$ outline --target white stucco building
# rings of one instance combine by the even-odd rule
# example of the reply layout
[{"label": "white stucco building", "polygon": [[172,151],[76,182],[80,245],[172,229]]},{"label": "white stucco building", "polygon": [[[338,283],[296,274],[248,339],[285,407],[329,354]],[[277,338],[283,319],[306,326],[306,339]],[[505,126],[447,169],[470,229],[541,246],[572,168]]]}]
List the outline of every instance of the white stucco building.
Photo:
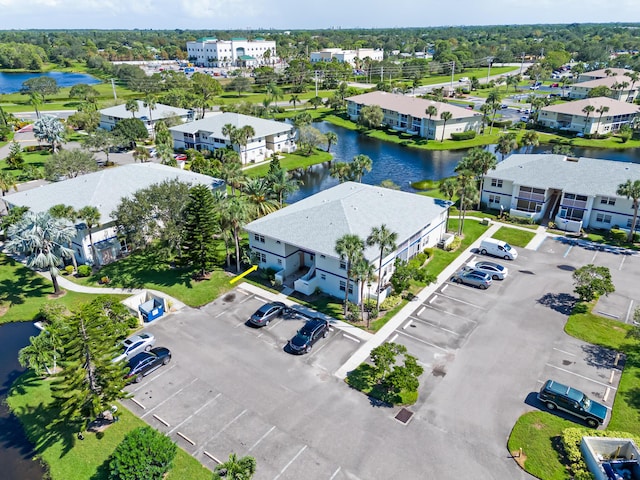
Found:
[{"label": "white stucco building", "polygon": [[[337,240],[346,234],[354,234],[365,240],[373,228],[383,224],[397,235],[397,249],[383,258],[382,280],[383,290],[379,295],[382,301],[390,290],[386,287],[393,272],[396,257],[407,261],[426,248],[434,246],[441,240],[446,232],[446,220],[450,202],[420,195],[352,182],[347,182],[318,193],[250,223],[244,228],[249,234],[250,248],[259,259],[259,267],[275,269],[277,280],[306,295],[312,294],[318,289],[332,296],[343,298],[348,287],[350,301],[360,304],[360,284],[352,279],[347,281],[345,263],[334,250]],[[364,249],[364,256],[377,270],[380,261],[379,250],[376,246]],[[371,287],[365,286],[365,297],[376,298],[377,281]]]},{"label": "white stucco building", "polygon": [[25,206],[35,212],[47,211],[54,205],[62,203],[72,207],[77,211],[86,206],[96,207],[100,214],[99,225],[93,228],[91,236],[98,258],[94,258],[87,226],[79,220],[76,224],[77,234],[70,247],[74,250],[78,264],[84,263],[101,265],[113,262],[127,245],[122,245],[117,235],[115,223],[110,216],[123,198],[133,195],[137,191],[162,182],[175,179],[193,185],[202,184],[213,188],[224,188],[224,181],[209,176],[154,163],[138,163],[117,167],[103,169],[99,171],[2,197],[8,207]]},{"label": "white stucco building", "polygon": [[[220,148],[233,148],[240,154],[242,163],[256,163],[266,160],[272,153],[290,153],[296,150],[295,135],[295,129],[291,124],[228,112],[169,128],[173,139],[175,149],[189,149],[206,150],[213,151]],[[223,135],[223,128],[229,124],[239,129],[248,124],[254,129],[255,135],[248,141],[247,145],[240,148],[237,144],[232,144],[228,135]]]},{"label": "white stucco building", "polygon": [[[382,123],[392,128],[414,134],[429,139],[441,139],[444,132],[444,139],[450,139],[452,133],[459,133],[471,130],[479,132],[482,127],[483,118],[481,114],[468,109],[449,104],[425,99],[378,91],[372,92],[347,98],[347,112],[352,121],[357,121],[362,107],[366,105],[376,105],[382,108],[384,116]],[[451,118],[446,122],[440,117],[444,111],[451,113]],[[426,112],[430,106],[435,107],[436,113],[430,117]]]},{"label": "white stucco building", "polygon": [[569,98],[574,99],[583,99],[588,97],[592,89],[603,86],[611,90],[613,98],[620,101],[632,103],[637,96],[637,82],[632,81],[628,75],[634,71],[621,68],[611,68],[609,69],[603,69],[587,72],[580,74],[577,82],[570,87],[569,92]]},{"label": "white stucco building", "polygon": [[137,118],[142,120],[150,133],[154,131],[156,123],[160,120],[172,117],[177,117],[183,122],[188,122],[193,120],[194,116],[194,111],[157,103],[152,109],[145,105],[143,101],[137,100],[138,109],[135,112],[126,110],[126,105],[122,104],[100,110],[100,122],[99,127],[110,132],[113,129],[118,121],[129,118]]},{"label": "white stucco building", "polygon": [[188,59],[199,67],[229,67],[233,66],[244,67],[253,67],[272,64],[277,61],[276,42],[258,38],[254,40],[248,40],[244,38],[234,38],[230,40],[219,40],[215,38],[201,38],[195,41],[186,42]]},{"label": "white stucco building", "polygon": [[310,53],[310,63],[325,62],[330,62],[334,60],[341,63],[348,63],[356,67],[357,60],[361,61],[367,58],[374,61],[382,61],[384,58],[384,50],[380,49],[366,48],[361,48],[354,50],[345,50],[338,48],[328,48],[318,51]]},{"label": "white stucco building", "polygon": [[508,157],[485,175],[483,184],[482,201],[490,208],[499,210],[501,205],[510,215],[530,218],[534,221],[552,220],[559,229],[576,232],[585,227],[608,229],[615,227],[628,230],[632,227],[633,213],[632,200],[616,193],[620,184],[640,179],[640,164],[581,157],[577,158],[550,154],[515,154]]}]

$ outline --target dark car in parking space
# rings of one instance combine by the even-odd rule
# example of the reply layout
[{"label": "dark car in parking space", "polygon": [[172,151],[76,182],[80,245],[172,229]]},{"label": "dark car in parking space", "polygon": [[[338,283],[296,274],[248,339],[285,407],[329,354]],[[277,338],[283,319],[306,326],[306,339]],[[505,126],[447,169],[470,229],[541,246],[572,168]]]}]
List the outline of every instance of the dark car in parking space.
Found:
[{"label": "dark car in parking space", "polygon": [[263,305],[251,316],[249,320],[252,325],[259,326],[265,326],[269,324],[271,320],[281,315],[285,310],[287,308],[285,304],[281,302],[271,302]]},{"label": "dark car in parking space", "polygon": [[129,360],[128,365],[130,370],[126,377],[127,381],[137,383],[141,381],[143,378],[162,366],[168,364],[171,360],[171,352],[166,347],[156,347],[147,352],[139,353]]},{"label": "dark car in parking space", "polygon": [[549,410],[561,410],[584,420],[590,427],[595,428],[604,423],[607,413],[607,407],[589,398],[582,392],[578,390],[551,380],[547,380],[542,387],[537,396],[540,401],[544,403]]},{"label": "dark car in parking space", "polygon": [[477,270],[469,269],[462,269],[452,276],[451,281],[457,283],[464,284],[482,289],[488,288],[492,283],[492,279],[490,275]]},{"label": "dark car in parking space", "polygon": [[319,338],[326,338],[329,332],[329,324],[326,320],[314,319],[306,322],[306,323],[289,342],[288,345],[292,353],[301,354],[309,352]]}]

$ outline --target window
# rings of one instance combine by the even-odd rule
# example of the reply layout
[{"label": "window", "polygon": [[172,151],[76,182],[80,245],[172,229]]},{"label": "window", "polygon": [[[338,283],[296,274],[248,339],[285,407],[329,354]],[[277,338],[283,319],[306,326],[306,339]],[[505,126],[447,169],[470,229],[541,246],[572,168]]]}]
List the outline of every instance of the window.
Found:
[{"label": "window", "polygon": [[346,288],[346,282],[344,281],[340,281],[339,284],[339,289],[344,292]]},{"label": "window", "polygon": [[346,262],[342,261],[340,261],[340,264],[339,268],[343,270],[346,270]]},{"label": "window", "polygon": [[564,208],[562,212],[560,212],[565,214],[560,216],[568,220],[577,221],[583,221],[584,211],[585,210],[573,208]]},{"label": "window", "polygon": [[491,181],[491,186],[493,187],[502,188],[503,184],[503,180],[499,179],[492,178]]},{"label": "window", "polygon": [[596,217],[596,221],[602,223],[610,224],[611,222],[611,215],[604,214],[602,213],[598,213]]},{"label": "window", "polygon": [[265,237],[263,235],[255,234],[254,237],[254,239],[256,242],[265,243]]},{"label": "window", "polygon": [[607,197],[602,197],[599,204],[610,205],[612,206],[615,205],[616,200],[615,198]]},{"label": "window", "polygon": [[[632,218],[627,220],[627,228],[631,229],[633,220]],[[636,229],[635,229],[637,232],[638,227],[640,224],[640,220],[636,221]]]},{"label": "window", "polygon": [[257,257],[258,257],[260,263],[266,263],[266,254],[262,253],[257,253]]},{"label": "window", "polygon": [[326,280],[326,274],[322,273],[320,276],[321,280]]},{"label": "window", "polygon": [[489,201],[490,205],[491,203],[500,204],[500,196],[496,195],[490,195],[489,197]]},{"label": "window", "polygon": [[278,259],[278,265],[282,265],[282,259]]}]

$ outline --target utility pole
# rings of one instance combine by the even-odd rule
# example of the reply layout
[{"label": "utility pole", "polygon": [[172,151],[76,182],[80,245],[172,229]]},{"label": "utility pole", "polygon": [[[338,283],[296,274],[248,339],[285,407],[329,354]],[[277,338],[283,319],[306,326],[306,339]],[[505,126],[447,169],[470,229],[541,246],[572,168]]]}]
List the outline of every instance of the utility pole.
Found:
[{"label": "utility pole", "polygon": [[453,88],[454,77],[455,69],[455,61],[453,61],[452,64],[451,85],[451,88]]},{"label": "utility pole", "polygon": [[380,75],[380,80],[382,84],[384,81],[384,68],[383,66],[379,67],[381,68]]},{"label": "utility pole", "polygon": [[111,80],[112,89],[114,98],[114,100],[117,100],[117,97],[115,85],[115,80],[113,77]]},{"label": "utility pole", "polygon": [[525,54],[523,51],[522,56],[520,70],[519,75],[522,75],[523,71],[523,67],[525,55]]},{"label": "utility pole", "polygon": [[316,70],[314,73],[315,79],[315,95],[317,98],[318,94],[318,73],[320,73]]},{"label": "utility pole", "polygon": [[494,59],[494,57],[487,57],[488,61],[488,68],[487,79],[487,83],[489,83],[490,73],[491,66]]}]

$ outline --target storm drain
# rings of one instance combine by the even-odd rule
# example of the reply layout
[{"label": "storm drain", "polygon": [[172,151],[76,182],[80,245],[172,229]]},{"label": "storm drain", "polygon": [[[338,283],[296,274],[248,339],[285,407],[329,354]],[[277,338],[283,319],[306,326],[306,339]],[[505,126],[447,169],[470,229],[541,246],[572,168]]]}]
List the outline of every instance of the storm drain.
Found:
[{"label": "storm drain", "polygon": [[404,424],[407,424],[410,420],[414,414],[415,413],[405,408],[402,408],[394,418],[400,422]]}]

